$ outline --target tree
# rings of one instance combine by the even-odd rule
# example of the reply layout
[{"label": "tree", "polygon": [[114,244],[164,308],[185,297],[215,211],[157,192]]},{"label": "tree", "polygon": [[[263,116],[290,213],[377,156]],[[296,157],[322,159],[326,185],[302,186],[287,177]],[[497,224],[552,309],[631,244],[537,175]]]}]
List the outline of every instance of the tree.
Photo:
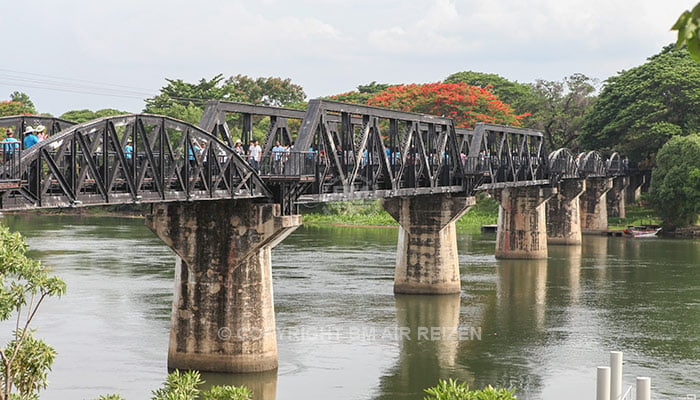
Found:
[{"label": "tree", "polygon": [[517,81],[510,81],[499,75],[495,74],[470,71],[463,71],[452,74],[443,81],[445,83],[458,83],[462,82],[466,84],[483,88],[487,88],[503,102],[508,104],[513,108],[515,112],[524,113],[532,113],[532,98],[534,94],[531,85],[518,83]]},{"label": "tree", "polygon": [[85,109],[81,110],[75,110],[69,111],[61,115],[60,118],[65,120],[74,122],[81,123],[108,116],[113,116],[126,114],[130,114],[129,112],[112,109],[105,109],[94,111]]},{"label": "tree", "polygon": [[368,100],[376,94],[394,85],[388,84],[380,84],[375,81],[373,81],[366,85],[358,85],[358,90],[335,95],[327,97],[331,100],[359,104],[367,104]]},{"label": "tree", "polygon": [[700,211],[700,134],[693,134],[688,136],[677,136],[667,142],[659,151],[657,157],[657,165],[652,174],[651,190],[649,194],[652,205],[662,218],[666,227],[673,228],[691,225],[695,222]]},{"label": "tree", "polygon": [[688,52],[695,61],[700,61],[700,2],[690,11],[686,10],[681,14],[676,22],[671,29],[678,31],[676,46],[677,49],[687,45]]},{"label": "tree", "polygon": [[685,135],[700,129],[700,115],[697,111],[700,107],[700,64],[693,61],[685,50],[676,49],[671,45],[663,49],[660,53],[649,58],[645,64],[620,73],[607,80],[598,98],[588,114],[578,142],[585,148],[616,150],[625,153],[632,162],[642,162],[641,166],[653,166],[656,153],[667,140],[676,135]]},{"label": "tree", "polygon": [[35,114],[33,109],[20,102],[10,100],[8,101],[0,101],[0,117],[4,116],[23,115],[31,115]]},{"label": "tree", "polygon": [[545,135],[549,148],[553,150],[562,147],[568,147],[576,150],[577,145],[576,140],[580,133],[585,121],[585,115],[592,106],[595,100],[595,82],[590,78],[582,74],[578,73],[565,78],[561,81],[554,81],[538,80],[532,86],[532,95],[527,100],[531,103],[524,106],[531,114],[524,123],[526,127],[542,131]]},{"label": "tree", "polygon": [[502,102],[487,88],[481,88],[463,83],[439,83],[416,84],[392,86],[370,98],[367,104],[406,111],[445,116],[454,119],[457,127],[472,128],[476,122],[483,122],[519,126],[521,119],[527,115],[515,115],[512,109],[509,105]]},{"label": "tree", "polygon": [[301,86],[291,83],[291,79],[271,78],[261,78],[253,79],[244,75],[232,76],[225,80],[223,75],[219,74],[210,80],[202,79],[196,84],[188,83],[179,79],[175,80],[167,79],[168,85],[162,88],[160,94],[152,98],[146,100],[145,112],[173,117],[193,124],[197,124],[203,112],[205,103],[210,100],[236,101],[271,106],[284,106],[301,102],[305,100],[305,94]]},{"label": "tree", "polygon": [[22,92],[15,91],[9,96],[12,101],[21,103],[29,110],[28,112],[32,114],[36,114],[37,112],[33,103],[27,94]]},{"label": "tree", "polygon": [[8,320],[16,312],[16,324],[12,339],[4,349],[0,349],[0,378],[2,390],[0,400],[9,400],[14,387],[21,398],[32,398],[38,395],[38,391],[47,386],[47,373],[50,369],[56,354],[53,348],[34,336],[34,331],[29,327],[40,306],[47,297],[60,296],[65,293],[66,285],[60,278],[50,275],[48,269],[38,261],[27,257],[28,247],[19,233],[13,233],[5,226],[0,226],[0,320]]}]

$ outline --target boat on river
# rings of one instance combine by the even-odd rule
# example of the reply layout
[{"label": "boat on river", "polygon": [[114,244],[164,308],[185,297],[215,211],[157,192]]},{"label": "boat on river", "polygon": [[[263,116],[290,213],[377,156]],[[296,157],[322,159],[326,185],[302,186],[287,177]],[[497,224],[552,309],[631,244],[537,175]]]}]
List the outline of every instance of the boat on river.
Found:
[{"label": "boat on river", "polygon": [[654,237],[660,232],[662,228],[657,226],[630,226],[622,231],[625,236],[637,238]]}]

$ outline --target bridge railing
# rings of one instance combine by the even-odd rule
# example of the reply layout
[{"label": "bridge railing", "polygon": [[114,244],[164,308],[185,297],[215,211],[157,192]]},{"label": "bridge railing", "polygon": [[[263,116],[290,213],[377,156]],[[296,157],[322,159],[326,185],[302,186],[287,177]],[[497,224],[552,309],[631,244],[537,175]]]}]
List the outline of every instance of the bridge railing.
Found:
[{"label": "bridge railing", "polygon": [[306,180],[313,179],[316,174],[316,166],[318,155],[315,151],[285,151],[281,152],[273,152],[263,156],[260,163],[259,170],[259,174],[265,179],[280,179],[291,180],[302,179]]}]

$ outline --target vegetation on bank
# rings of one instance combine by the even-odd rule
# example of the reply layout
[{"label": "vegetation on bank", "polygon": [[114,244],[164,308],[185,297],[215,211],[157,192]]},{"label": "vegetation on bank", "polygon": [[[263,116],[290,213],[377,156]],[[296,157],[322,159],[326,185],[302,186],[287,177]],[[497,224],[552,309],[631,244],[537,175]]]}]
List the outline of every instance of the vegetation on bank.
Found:
[{"label": "vegetation on bank", "polygon": [[[371,200],[369,201],[335,202],[302,207],[300,211],[303,215],[303,221],[305,225],[320,225],[325,224],[363,226],[377,226],[398,227],[397,222],[381,207],[381,200]],[[478,231],[482,225],[497,224],[498,205],[494,199],[486,196],[479,196],[477,204],[456,222],[458,230],[471,231]]]}]

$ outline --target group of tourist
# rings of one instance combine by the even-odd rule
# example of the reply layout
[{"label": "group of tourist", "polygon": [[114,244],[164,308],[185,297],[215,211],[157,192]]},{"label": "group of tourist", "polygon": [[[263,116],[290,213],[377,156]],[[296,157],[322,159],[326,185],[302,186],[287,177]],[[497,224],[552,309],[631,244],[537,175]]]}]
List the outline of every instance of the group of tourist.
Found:
[{"label": "group of tourist", "polygon": [[46,138],[46,128],[42,125],[38,125],[37,127],[27,126],[24,131],[22,141],[14,137],[14,130],[10,127],[6,129],[6,136],[0,143],[2,145],[3,161],[6,162],[14,157],[14,155],[21,147],[26,150]]}]

